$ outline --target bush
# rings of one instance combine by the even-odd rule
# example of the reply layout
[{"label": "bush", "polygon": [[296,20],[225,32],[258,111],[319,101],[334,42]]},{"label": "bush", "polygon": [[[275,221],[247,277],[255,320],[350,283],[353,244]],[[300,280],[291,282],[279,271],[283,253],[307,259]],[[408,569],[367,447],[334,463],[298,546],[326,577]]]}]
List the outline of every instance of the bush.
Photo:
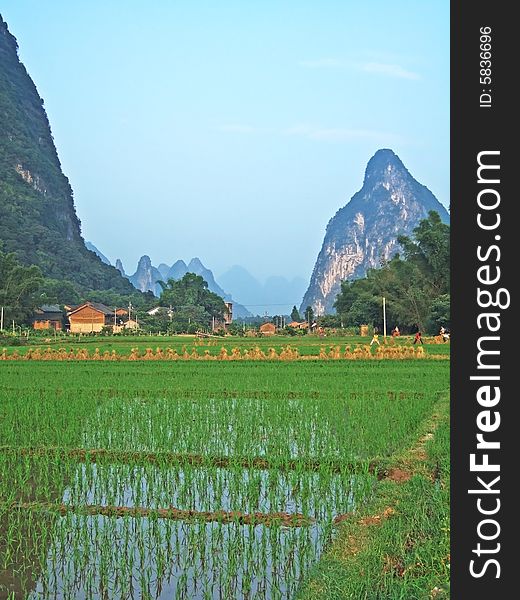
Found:
[{"label": "bush", "polygon": [[0,334],[0,347],[7,346],[22,346],[27,344],[27,338],[23,337],[15,336],[7,334]]}]

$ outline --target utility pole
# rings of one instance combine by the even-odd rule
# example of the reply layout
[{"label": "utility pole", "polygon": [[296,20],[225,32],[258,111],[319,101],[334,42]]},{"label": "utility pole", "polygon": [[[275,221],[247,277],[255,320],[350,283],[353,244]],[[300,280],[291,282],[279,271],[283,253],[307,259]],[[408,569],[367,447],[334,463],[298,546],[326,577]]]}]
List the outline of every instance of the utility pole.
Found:
[{"label": "utility pole", "polygon": [[3,331],[4,327],[4,306],[1,307],[0,316],[0,331]]},{"label": "utility pole", "polygon": [[385,339],[387,335],[386,324],[386,302],[385,297],[382,298],[383,304],[382,303],[383,309],[383,333]]}]

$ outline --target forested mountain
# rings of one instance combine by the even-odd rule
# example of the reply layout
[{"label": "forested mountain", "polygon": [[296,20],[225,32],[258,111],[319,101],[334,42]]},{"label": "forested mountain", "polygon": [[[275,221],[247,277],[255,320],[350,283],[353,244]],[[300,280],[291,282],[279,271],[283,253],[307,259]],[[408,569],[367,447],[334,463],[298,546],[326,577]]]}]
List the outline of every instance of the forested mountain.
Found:
[{"label": "forested mountain", "polygon": [[42,100],[31,78],[18,57],[18,45],[0,15],[0,245],[4,252],[14,252],[22,264],[39,266],[46,277],[59,281],[71,282],[76,290],[81,293],[91,290],[111,290],[121,293],[134,293],[133,286],[114,267],[104,264],[95,253],[87,249],[81,235],[80,222],[76,214],[71,186],[61,167]]}]

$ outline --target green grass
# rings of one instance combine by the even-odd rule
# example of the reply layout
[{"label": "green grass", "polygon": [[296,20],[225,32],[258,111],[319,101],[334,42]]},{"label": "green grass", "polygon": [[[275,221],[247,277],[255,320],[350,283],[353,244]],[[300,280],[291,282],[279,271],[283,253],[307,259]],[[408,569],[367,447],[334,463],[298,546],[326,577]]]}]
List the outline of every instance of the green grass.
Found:
[{"label": "green grass", "polygon": [[[413,475],[410,480],[398,483],[390,480],[383,480],[371,501],[355,512],[351,519],[343,523],[340,534],[315,568],[298,595],[301,600],[331,599],[408,600],[449,597],[450,561],[449,514],[450,492],[449,463],[449,428],[448,401],[438,405],[439,423],[432,437],[425,445],[426,456],[422,457],[413,451],[395,457],[395,461]],[[379,522],[372,517],[384,516]]]}]

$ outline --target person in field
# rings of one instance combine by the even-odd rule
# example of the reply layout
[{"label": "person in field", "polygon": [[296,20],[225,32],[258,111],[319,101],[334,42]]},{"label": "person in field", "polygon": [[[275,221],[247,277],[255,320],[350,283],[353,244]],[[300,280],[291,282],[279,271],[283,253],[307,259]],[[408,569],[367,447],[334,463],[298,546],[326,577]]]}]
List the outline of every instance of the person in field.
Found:
[{"label": "person in field", "polygon": [[397,325],[396,325],[392,331],[392,335],[393,337],[397,337],[400,336],[400,331]]},{"label": "person in field", "polygon": [[420,330],[416,332],[413,343],[414,345],[417,343],[423,344],[422,335],[421,331]]},{"label": "person in field", "polygon": [[373,337],[370,343],[370,345],[371,347],[374,343],[378,345],[379,347],[380,343],[378,339],[378,330],[379,329],[375,328],[374,329]]}]

